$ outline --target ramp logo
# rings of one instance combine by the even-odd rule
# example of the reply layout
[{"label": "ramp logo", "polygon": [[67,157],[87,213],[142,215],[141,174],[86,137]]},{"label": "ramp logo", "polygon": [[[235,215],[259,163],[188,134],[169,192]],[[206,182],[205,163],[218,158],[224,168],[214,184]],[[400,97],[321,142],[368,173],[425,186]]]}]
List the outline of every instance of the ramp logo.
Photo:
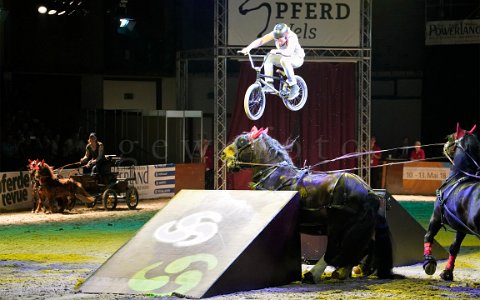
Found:
[{"label": "ramp logo", "polygon": [[163,261],[152,264],[137,272],[128,282],[129,288],[136,291],[146,293],[165,287],[168,285],[174,285],[173,289],[169,289],[169,292],[156,294],[154,295],[165,296],[171,295],[174,293],[181,294],[185,294],[197,286],[202,280],[204,273],[202,270],[196,269],[189,269],[193,263],[198,269],[200,263],[206,264],[206,269],[211,270],[217,266],[218,262],[217,258],[214,255],[203,253],[182,257],[168,264],[162,272],[164,275],[148,277],[148,273],[153,273],[155,270],[163,265]]},{"label": "ramp logo", "polygon": [[218,227],[217,223],[221,222],[222,218],[222,215],[213,211],[204,211],[196,213],[184,217],[178,221],[172,221],[164,224],[157,229],[154,233],[154,237],[157,241],[171,244],[177,247],[187,247],[197,245],[206,242],[218,233]]},{"label": "ramp logo", "polygon": [[358,47],[360,42],[360,0],[325,0],[321,1],[303,0],[274,2],[262,0],[228,0],[228,45],[233,46],[246,46],[253,40],[266,34],[271,31],[276,23],[286,23],[297,34],[303,47]]},{"label": "ramp logo", "polygon": [[[198,286],[208,271],[214,269],[218,264],[218,260],[214,255],[206,253],[200,253],[192,255],[186,256],[177,259],[169,263],[162,269],[165,261],[161,261],[153,263],[134,274],[130,279],[128,284],[130,289],[140,292],[151,292],[162,288],[168,292],[155,294],[164,296],[174,294],[172,293],[184,294]],[[213,211],[200,211],[186,216],[180,219],[165,223],[156,229],[153,236],[157,241],[170,244],[176,247],[188,247],[201,244],[209,240],[219,232],[218,223],[222,221],[222,215]],[[192,270],[191,264],[195,266]],[[159,274],[157,275],[150,275],[148,274]]]}]

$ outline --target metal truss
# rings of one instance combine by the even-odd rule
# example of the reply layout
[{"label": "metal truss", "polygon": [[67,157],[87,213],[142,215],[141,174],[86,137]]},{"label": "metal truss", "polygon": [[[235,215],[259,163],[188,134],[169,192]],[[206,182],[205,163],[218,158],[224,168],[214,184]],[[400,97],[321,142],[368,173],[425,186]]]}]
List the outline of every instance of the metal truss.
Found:
[{"label": "metal truss", "polygon": [[[362,51],[360,57],[363,57],[358,64],[358,75],[357,79],[358,93],[358,111],[357,130],[358,149],[362,152],[370,151],[371,118],[371,20],[371,0],[362,0],[361,19],[361,45]],[[370,184],[370,156],[361,155],[358,159],[358,173],[366,182]]]},{"label": "metal truss", "polygon": [[[352,62],[357,63],[357,138],[359,151],[370,151],[371,105],[371,12],[372,0],[361,0],[361,43],[360,48],[304,48],[306,55],[305,61]],[[222,150],[226,145],[227,133],[227,114],[226,107],[227,91],[226,87],[227,75],[227,59],[245,59],[236,52],[242,48],[227,46],[226,40],[227,34],[227,0],[215,0],[214,11],[214,49],[200,49],[180,52],[177,56],[177,60],[183,61],[188,60],[204,60],[214,58],[214,96],[216,101],[214,111],[214,151],[219,158]],[[188,63],[177,62],[177,85],[179,101],[185,105],[188,93],[187,89]],[[226,167],[221,160],[215,159],[215,189],[226,189]],[[358,160],[359,174],[366,182],[370,183],[370,160],[368,156],[361,156]],[[269,51],[269,48],[262,48],[255,50],[260,53]]]},{"label": "metal truss", "polygon": [[221,152],[226,146],[227,134],[226,126],[227,122],[226,97],[227,92],[226,88],[227,74],[227,57],[226,53],[227,21],[227,0],[216,0],[214,7],[214,82],[215,86],[214,91],[214,96],[216,103],[214,110],[214,151],[216,159],[214,161],[214,171],[216,176],[214,176],[214,189],[225,190],[227,186],[226,177],[226,165],[220,160]]}]

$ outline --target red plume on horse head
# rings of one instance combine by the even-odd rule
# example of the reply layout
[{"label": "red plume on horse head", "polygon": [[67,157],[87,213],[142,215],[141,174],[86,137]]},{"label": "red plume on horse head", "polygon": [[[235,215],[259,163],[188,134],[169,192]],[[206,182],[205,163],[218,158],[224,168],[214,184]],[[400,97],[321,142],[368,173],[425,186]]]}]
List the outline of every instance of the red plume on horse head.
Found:
[{"label": "red plume on horse head", "polygon": [[268,134],[268,128],[266,128],[264,129],[263,127],[259,129],[258,130],[256,126],[253,126],[249,134],[249,140],[252,141],[259,137],[262,133]]},{"label": "red plume on horse head", "polygon": [[467,131],[461,128],[459,122],[457,122],[457,129],[455,134],[455,138],[458,139],[462,138],[465,134],[465,133],[472,134],[476,129],[476,125],[473,126],[472,129],[467,132]]}]

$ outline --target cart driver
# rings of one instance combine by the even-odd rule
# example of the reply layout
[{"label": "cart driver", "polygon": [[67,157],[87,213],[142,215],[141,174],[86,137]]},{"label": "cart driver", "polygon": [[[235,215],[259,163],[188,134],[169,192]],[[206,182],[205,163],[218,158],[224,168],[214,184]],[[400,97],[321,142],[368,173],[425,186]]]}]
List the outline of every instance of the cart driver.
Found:
[{"label": "cart driver", "polygon": [[86,146],[86,152],[84,157],[80,161],[80,165],[85,165],[84,170],[84,174],[89,171],[92,175],[98,172],[101,175],[103,175],[103,165],[105,162],[104,150],[104,146],[102,142],[98,141],[96,133],[90,133],[87,145]]},{"label": "cart driver", "polygon": [[[298,68],[303,64],[305,55],[304,51],[299,43],[298,36],[284,23],[278,23],[271,32],[251,42],[247,47],[243,48],[240,52],[246,55],[251,51],[251,49],[257,48],[271,41],[275,41],[276,49],[272,49],[264,65],[265,76],[273,76],[273,66],[282,67],[286,74],[287,78],[287,86],[282,87],[282,92],[288,95],[287,99],[291,100],[298,96],[299,92],[299,88],[295,79],[294,68]],[[273,83],[273,78],[267,78],[264,80],[271,84]]]}]

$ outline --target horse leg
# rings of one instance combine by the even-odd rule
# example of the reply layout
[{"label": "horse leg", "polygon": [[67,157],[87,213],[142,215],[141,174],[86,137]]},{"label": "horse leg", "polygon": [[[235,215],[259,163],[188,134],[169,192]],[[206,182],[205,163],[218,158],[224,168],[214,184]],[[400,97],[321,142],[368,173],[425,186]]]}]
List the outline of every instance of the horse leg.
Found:
[{"label": "horse leg", "polygon": [[304,274],[303,277],[302,282],[304,283],[308,283],[312,284],[320,282],[323,274],[327,266],[327,264],[324,259],[323,255],[322,258],[315,264],[313,268]]},{"label": "horse leg", "polygon": [[374,235],[374,230],[375,222],[373,212],[365,212],[362,218],[356,220],[346,227],[342,226],[336,229],[331,226],[329,228],[329,239],[325,256],[325,260],[329,264],[337,267],[337,269],[332,275],[333,278],[345,279],[351,276],[352,268],[360,263],[362,259],[366,256],[372,245],[372,239]]},{"label": "horse leg", "polygon": [[435,208],[434,212],[431,217],[427,232],[424,237],[424,256],[423,269],[427,275],[432,275],[435,273],[437,264],[435,257],[432,254],[432,249],[434,238],[440,229],[441,227],[441,220],[439,209]]},{"label": "horse leg", "polygon": [[374,265],[374,240],[372,239],[369,244],[367,251],[367,253],[365,257],[360,264],[360,265],[354,267],[352,271],[356,276],[356,277],[360,277],[369,276],[374,273],[375,270]]},{"label": "horse leg", "polygon": [[448,281],[453,281],[453,274],[454,266],[457,255],[460,251],[460,247],[466,235],[465,233],[457,231],[456,234],[455,238],[449,249],[449,257],[446,265],[444,270],[441,272],[440,276],[443,280]]}]

